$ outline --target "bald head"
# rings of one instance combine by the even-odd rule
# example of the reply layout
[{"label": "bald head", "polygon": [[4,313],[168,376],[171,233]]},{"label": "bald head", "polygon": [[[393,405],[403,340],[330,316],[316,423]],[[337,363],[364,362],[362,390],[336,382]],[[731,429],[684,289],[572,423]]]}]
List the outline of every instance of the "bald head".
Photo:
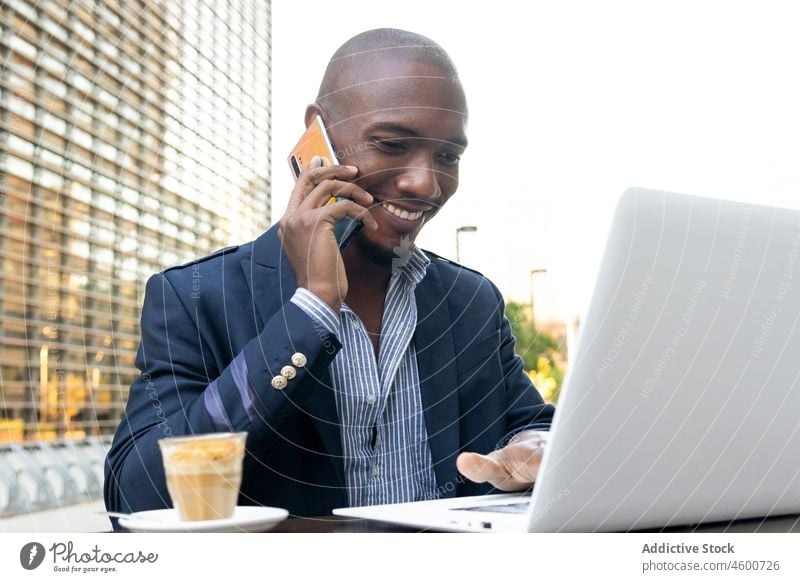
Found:
[{"label": "bald head", "polygon": [[459,93],[463,94],[455,66],[446,51],[434,41],[426,37],[412,32],[389,28],[381,28],[360,33],[347,41],[338,49],[329,62],[321,83],[316,102],[328,112],[339,115],[358,114],[352,110],[364,97],[372,95],[379,90],[381,83],[404,78],[411,82],[416,78],[439,78],[456,87]]}]

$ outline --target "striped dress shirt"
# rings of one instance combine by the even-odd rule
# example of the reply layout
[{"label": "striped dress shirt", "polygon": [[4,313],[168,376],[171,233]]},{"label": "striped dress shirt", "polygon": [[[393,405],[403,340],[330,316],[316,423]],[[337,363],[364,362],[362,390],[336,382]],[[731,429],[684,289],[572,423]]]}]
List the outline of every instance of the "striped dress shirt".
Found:
[{"label": "striped dress shirt", "polygon": [[406,502],[436,497],[436,482],[424,417],[413,337],[417,322],[417,315],[414,289],[424,276],[430,260],[418,249],[413,246],[407,257],[394,271],[390,279],[385,300],[378,357],[376,361],[373,346],[359,317],[344,303],[338,315],[318,297],[306,289],[298,288],[291,301],[338,338],[342,346],[330,368],[340,424],[348,499],[351,506]]}]

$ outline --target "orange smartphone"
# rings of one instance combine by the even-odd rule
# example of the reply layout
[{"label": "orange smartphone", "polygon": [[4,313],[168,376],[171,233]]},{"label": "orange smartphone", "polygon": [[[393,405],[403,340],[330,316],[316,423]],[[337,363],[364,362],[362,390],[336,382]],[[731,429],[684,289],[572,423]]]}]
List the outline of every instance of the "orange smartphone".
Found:
[{"label": "orange smartphone", "polygon": [[297,179],[302,171],[306,169],[311,160],[315,155],[321,157],[325,160],[325,165],[333,165],[338,164],[337,157],[321,117],[318,114],[314,119],[301,138],[292,150],[288,160],[293,176]]},{"label": "orange smartphone", "polygon": [[[337,165],[338,161],[336,154],[321,117],[317,115],[307,129],[301,138],[292,150],[288,158],[289,166],[296,181],[301,172],[306,169],[314,156],[322,157],[325,165]],[[334,229],[335,235],[340,249],[344,248],[362,227],[362,223],[349,217],[345,217],[336,222]],[[338,198],[332,197],[330,203],[338,202]]]}]

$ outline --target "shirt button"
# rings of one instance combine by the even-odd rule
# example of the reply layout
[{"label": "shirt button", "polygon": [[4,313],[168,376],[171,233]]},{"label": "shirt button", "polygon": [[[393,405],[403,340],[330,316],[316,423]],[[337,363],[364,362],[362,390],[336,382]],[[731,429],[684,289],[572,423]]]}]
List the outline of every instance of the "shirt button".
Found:
[{"label": "shirt button", "polygon": [[274,389],[281,390],[287,386],[288,382],[286,378],[281,375],[273,377],[271,384]]},{"label": "shirt button", "polygon": [[298,352],[291,355],[291,360],[292,364],[296,367],[304,367],[307,363],[307,357],[302,353]]},{"label": "shirt button", "polygon": [[293,380],[296,376],[296,370],[293,366],[287,365],[282,368],[280,372],[282,376],[288,380]]},{"label": "shirt button", "polygon": [[374,405],[376,401],[376,399],[374,395],[373,394],[369,394],[366,400],[368,405]]},{"label": "shirt button", "polygon": [[375,478],[376,477],[380,475],[380,467],[376,466],[373,466],[372,470],[372,474]]}]

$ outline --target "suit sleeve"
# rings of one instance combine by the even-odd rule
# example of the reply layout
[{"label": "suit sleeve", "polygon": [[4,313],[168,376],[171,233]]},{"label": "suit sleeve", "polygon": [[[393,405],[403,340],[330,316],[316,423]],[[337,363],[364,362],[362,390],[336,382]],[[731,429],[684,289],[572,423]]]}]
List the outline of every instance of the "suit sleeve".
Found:
[{"label": "suit sleeve", "polygon": [[500,327],[500,356],[506,387],[506,418],[507,434],[497,443],[497,448],[503,448],[513,436],[520,432],[527,430],[549,431],[555,408],[545,402],[525,371],[523,359],[515,353],[515,341],[509,321],[505,316],[505,304],[496,287],[495,292],[499,301]]},{"label": "suit sleeve", "polygon": [[[325,372],[341,346],[335,336],[290,301],[272,317],[226,368],[218,372],[203,357],[203,344],[196,324],[164,274],[157,274],[148,280],[141,318],[141,341],[135,364],[141,373],[132,384],[125,413],[106,461],[105,500],[109,510],[128,512],[169,506],[158,440],[174,436],[224,431],[248,431],[248,451],[264,450],[279,438],[280,428],[303,404],[309,384]],[[304,365],[294,365],[296,375],[281,389],[273,388],[272,381],[292,360],[294,354],[303,354]]]}]

